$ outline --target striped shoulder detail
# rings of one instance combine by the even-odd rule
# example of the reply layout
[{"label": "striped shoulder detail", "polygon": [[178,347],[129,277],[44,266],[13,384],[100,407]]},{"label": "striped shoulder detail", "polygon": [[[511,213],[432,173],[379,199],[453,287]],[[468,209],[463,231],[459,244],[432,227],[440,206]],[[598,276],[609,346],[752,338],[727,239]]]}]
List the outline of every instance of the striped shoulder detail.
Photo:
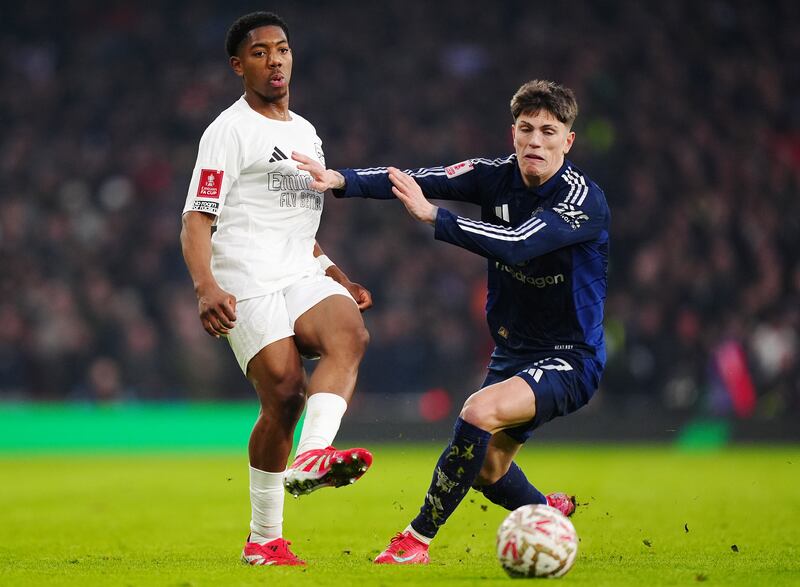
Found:
[{"label": "striped shoulder detail", "polygon": [[375,167],[371,168],[359,168],[351,170],[358,175],[371,175],[384,174],[388,173],[387,167]]},{"label": "striped shoulder detail", "polygon": [[569,187],[569,192],[562,202],[578,206],[582,205],[589,191],[589,187],[584,176],[571,167],[567,167],[561,177]]},{"label": "striped shoulder detail", "polygon": [[[444,167],[438,166],[439,167],[411,169],[404,169],[403,172],[413,177],[444,176],[446,175]],[[388,167],[372,167],[374,168],[352,169],[356,174],[364,176],[386,174],[388,173]]]},{"label": "striped shoulder detail", "polygon": [[512,154],[506,157],[493,159],[483,158],[474,158],[469,160],[475,164],[479,164],[487,166],[497,167],[514,163],[515,159],[515,155]]},{"label": "striped shoulder detail", "polygon": [[[468,160],[471,164],[493,167],[498,167],[506,165],[513,164],[516,156],[512,154],[506,157],[493,159],[483,158],[473,158]],[[403,169],[404,172],[413,177],[443,176],[447,175],[445,166],[435,166],[435,167],[411,169]],[[376,175],[388,173],[388,167],[372,167],[368,168],[364,168],[352,169],[357,175]]]},{"label": "striped shoulder detail", "polygon": [[516,228],[509,228],[501,226],[457,216],[456,221],[459,227],[465,231],[498,240],[507,241],[519,241],[524,240],[545,227],[546,223],[539,218],[533,217]]},{"label": "striped shoulder detail", "polygon": [[446,176],[446,172],[445,168],[441,166],[429,168],[422,168],[414,170],[405,170],[403,171],[413,177],[441,176]]}]

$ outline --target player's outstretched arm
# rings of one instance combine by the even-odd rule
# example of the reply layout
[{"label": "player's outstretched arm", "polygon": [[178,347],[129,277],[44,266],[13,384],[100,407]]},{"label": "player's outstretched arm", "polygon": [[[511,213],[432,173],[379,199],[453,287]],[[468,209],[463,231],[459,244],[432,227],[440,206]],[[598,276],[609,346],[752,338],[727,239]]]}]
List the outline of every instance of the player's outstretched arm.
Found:
[{"label": "player's outstretched arm", "polygon": [[326,275],[339,283],[346,288],[357,304],[360,311],[363,312],[372,307],[373,303],[371,292],[361,285],[350,280],[345,273],[326,256],[317,242],[315,242],[314,251],[314,255],[325,271]]},{"label": "player's outstretched arm", "polygon": [[511,227],[462,217],[443,209],[438,214],[436,221],[435,238],[461,247],[487,258],[501,261],[506,264],[514,266],[559,249],[583,242],[592,241],[607,235],[609,216],[603,195],[597,188],[588,189],[583,204],[568,207],[563,201],[558,205],[538,209],[532,216],[520,224]]},{"label": "player's outstretched arm", "polygon": [[194,284],[195,291],[198,298],[198,309],[201,322],[208,334],[217,338],[226,335],[233,326],[236,319],[236,297],[219,287],[210,269],[211,251],[211,226],[214,219],[212,215],[201,212],[190,211],[185,213],[182,220],[181,241],[183,255]]},{"label": "player's outstretched arm", "polygon": [[404,205],[411,216],[417,220],[433,225],[435,225],[438,209],[438,207],[430,203],[425,197],[420,187],[414,178],[395,167],[388,167],[389,174],[388,177],[393,185],[392,190],[394,194]]},{"label": "player's outstretched arm", "polygon": [[331,189],[341,189],[345,187],[345,179],[338,171],[327,169],[317,161],[301,153],[292,151],[292,159],[300,163],[298,169],[310,173],[313,179],[309,186],[312,189],[321,192]]}]

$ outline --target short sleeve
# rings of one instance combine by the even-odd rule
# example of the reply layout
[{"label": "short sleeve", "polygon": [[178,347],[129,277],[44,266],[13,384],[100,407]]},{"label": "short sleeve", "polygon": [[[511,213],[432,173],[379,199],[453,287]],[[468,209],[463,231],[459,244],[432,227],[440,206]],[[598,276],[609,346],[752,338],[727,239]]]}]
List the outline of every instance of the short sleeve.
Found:
[{"label": "short sleeve", "polygon": [[241,150],[239,138],[230,126],[223,124],[212,124],[205,132],[200,141],[196,163],[192,175],[183,212],[194,211],[204,212],[218,216],[224,204],[226,197],[232,186],[238,179],[241,167]]}]

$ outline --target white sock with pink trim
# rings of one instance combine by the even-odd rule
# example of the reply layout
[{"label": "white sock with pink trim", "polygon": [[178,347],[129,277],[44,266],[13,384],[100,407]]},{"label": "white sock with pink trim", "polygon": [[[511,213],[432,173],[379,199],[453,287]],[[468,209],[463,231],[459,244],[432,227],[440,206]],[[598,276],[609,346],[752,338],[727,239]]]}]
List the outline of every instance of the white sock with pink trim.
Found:
[{"label": "white sock with pink trim", "polygon": [[250,493],[251,503],[250,542],[263,544],[282,536],[282,529],[284,498],[285,491],[283,484],[284,472],[269,472],[256,469],[250,466]]},{"label": "white sock with pink trim", "polygon": [[347,402],[340,396],[332,393],[320,392],[310,396],[307,401],[305,418],[298,446],[295,454],[298,455],[309,450],[325,448],[332,445],[341,423],[342,418],[347,408]]}]

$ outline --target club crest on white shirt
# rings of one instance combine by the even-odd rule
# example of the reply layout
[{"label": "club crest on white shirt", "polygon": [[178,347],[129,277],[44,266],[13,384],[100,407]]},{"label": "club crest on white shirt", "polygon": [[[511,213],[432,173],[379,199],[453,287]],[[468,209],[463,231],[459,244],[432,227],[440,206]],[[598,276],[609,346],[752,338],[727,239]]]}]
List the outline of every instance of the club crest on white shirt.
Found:
[{"label": "club crest on white shirt", "polygon": [[325,162],[324,152],[323,151],[321,142],[315,142],[314,144],[314,148],[319,161],[322,165],[323,167],[326,165]]}]

